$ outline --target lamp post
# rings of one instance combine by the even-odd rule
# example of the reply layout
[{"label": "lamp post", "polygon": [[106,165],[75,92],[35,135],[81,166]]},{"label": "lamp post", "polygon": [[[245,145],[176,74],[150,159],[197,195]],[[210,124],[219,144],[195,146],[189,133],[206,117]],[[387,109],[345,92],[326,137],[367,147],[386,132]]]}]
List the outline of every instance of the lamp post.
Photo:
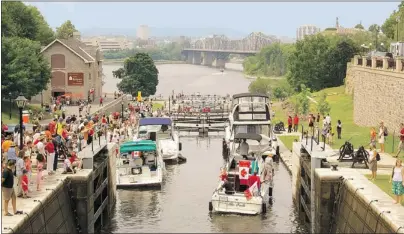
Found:
[{"label": "lamp post", "polygon": [[19,144],[21,151],[23,148],[23,122],[22,113],[23,109],[25,106],[27,102],[27,100],[21,93],[20,96],[17,97],[15,101],[19,109],[20,121],[20,146]]},{"label": "lamp post", "polygon": [[121,106],[121,121],[123,121],[124,116],[124,112],[123,114],[124,110],[124,104],[122,99]]},{"label": "lamp post", "polygon": [[9,96],[10,101],[9,106],[9,118],[11,121],[12,115],[12,96],[11,98],[12,93],[10,91]]},{"label": "lamp post", "polygon": [[42,109],[44,105],[43,100],[43,91],[41,91],[41,107]]},{"label": "lamp post", "polygon": [[396,19],[396,35],[397,43],[399,40],[399,33],[398,28],[400,20],[400,16],[397,16]]}]

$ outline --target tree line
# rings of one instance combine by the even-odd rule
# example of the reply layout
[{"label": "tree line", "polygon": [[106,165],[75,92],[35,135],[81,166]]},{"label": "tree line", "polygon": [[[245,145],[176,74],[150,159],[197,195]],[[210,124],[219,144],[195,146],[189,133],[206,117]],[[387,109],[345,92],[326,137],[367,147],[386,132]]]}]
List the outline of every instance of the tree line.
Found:
[{"label": "tree line", "polygon": [[21,2],[1,2],[1,35],[2,39],[1,50],[2,57],[1,62],[2,97],[7,98],[16,98],[21,92],[26,98],[30,98],[38,94],[46,88],[51,78],[51,68],[48,61],[43,56],[41,52],[42,47],[47,45],[52,42],[55,38],[68,38],[73,36],[73,32],[77,30],[69,20],[54,31],[45,20],[43,16],[36,7],[27,5]]},{"label": "tree line", "polygon": [[329,28],[318,34],[307,36],[293,44],[284,44],[274,43],[263,49],[256,55],[246,58],[243,64],[244,70],[248,75],[272,77],[286,77],[287,84],[275,85],[273,79],[257,79],[250,84],[249,91],[270,94],[276,98],[281,99],[291,95],[296,92],[301,92],[303,87],[313,91],[317,91],[326,88],[339,86],[343,85],[346,74],[347,64],[355,54],[366,54],[370,50],[387,51],[392,41],[404,41],[404,0],[385,22],[380,26],[374,23],[366,31],[362,24],[357,24],[355,28],[360,29],[356,33],[343,35],[336,35],[336,28]]}]

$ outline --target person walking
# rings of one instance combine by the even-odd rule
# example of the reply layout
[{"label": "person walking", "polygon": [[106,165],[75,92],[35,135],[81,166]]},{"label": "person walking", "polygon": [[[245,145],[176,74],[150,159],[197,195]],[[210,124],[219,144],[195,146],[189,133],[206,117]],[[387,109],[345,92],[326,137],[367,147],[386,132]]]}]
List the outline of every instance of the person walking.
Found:
[{"label": "person walking", "polygon": [[299,118],[297,114],[295,114],[293,121],[294,126],[293,124],[294,133],[295,132],[299,131],[298,130],[299,122]]},{"label": "person walking", "polygon": [[398,157],[401,151],[404,150],[404,123],[401,123],[400,126],[400,134],[399,132],[400,141],[398,147],[398,151],[396,155],[393,157]]},{"label": "person walking", "polygon": [[292,118],[293,117],[289,116],[287,122],[288,120],[288,133],[291,133],[292,131],[292,122],[293,124]]},{"label": "person walking", "polygon": [[342,139],[341,136],[342,128],[342,124],[341,120],[338,120],[337,123],[337,137],[338,139]]},{"label": "person walking", "polygon": [[3,206],[4,212],[4,216],[12,216],[14,215],[10,213],[8,209],[8,205],[11,198],[12,201],[12,205],[14,214],[23,214],[23,212],[22,211],[18,211],[16,207],[16,195],[14,189],[14,177],[13,170],[15,166],[15,161],[11,160],[12,161],[8,161],[7,166],[4,170],[2,174],[2,195],[4,203]]},{"label": "person walking", "polygon": [[392,183],[392,191],[395,197],[395,201],[394,204],[400,204],[402,200],[402,198],[404,194],[404,168],[402,165],[402,160],[398,159],[397,159],[392,171],[392,175],[390,179],[390,183]]}]

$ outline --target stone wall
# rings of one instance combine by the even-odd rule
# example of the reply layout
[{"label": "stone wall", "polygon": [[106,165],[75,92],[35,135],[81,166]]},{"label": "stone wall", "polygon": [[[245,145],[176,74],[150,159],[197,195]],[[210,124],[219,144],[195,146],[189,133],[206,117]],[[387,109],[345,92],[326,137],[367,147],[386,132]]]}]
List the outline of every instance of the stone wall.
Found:
[{"label": "stone wall", "polygon": [[315,214],[314,233],[404,233],[403,223],[404,217],[404,207],[393,204],[392,198],[355,169],[345,168],[341,168],[336,171],[329,169],[315,169],[315,185],[316,189],[315,198]]},{"label": "stone wall", "polygon": [[354,123],[360,126],[377,126],[380,121],[383,120],[391,133],[395,130],[398,131],[400,123],[404,122],[404,73],[399,60],[397,66],[389,68],[384,62],[381,67],[376,65],[377,60],[373,59],[369,67],[369,62],[361,62],[360,58],[355,57],[352,63],[348,64],[346,77],[345,81],[346,85],[346,93],[353,95],[354,113]]}]

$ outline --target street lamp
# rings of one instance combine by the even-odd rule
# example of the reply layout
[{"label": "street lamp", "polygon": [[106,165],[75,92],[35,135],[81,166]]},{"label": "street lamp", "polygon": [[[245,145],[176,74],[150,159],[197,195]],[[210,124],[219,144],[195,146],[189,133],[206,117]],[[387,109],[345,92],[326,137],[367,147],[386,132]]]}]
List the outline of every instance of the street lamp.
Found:
[{"label": "street lamp", "polygon": [[23,147],[23,122],[22,113],[23,109],[25,106],[27,102],[27,100],[21,93],[20,96],[17,97],[15,101],[19,109],[20,121],[20,148],[22,151]]},{"label": "street lamp", "polygon": [[396,34],[397,38],[396,36],[397,42],[399,41],[399,34],[398,27],[400,20],[400,16],[397,16],[396,19]]},{"label": "street lamp", "polygon": [[12,115],[12,95],[11,97],[12,93],[10,91],[9,96],[10,101],[9,106],[9,118],[11,121]]},{"label": "street lamp", "polygon": [[123,121],[124,116],[124,112],[123,114],[124,110],[124,103],[122,99],[121,106],[121,121]]}]

